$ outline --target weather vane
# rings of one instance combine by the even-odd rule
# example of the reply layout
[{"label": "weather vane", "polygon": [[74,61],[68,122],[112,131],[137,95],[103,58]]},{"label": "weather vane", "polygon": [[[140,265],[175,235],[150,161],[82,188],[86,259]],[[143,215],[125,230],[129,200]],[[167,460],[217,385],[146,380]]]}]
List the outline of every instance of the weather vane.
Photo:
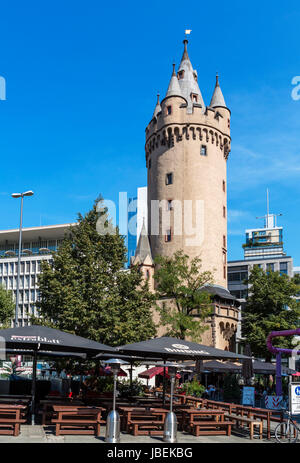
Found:
[{"label": "weather vane", "polygon": [[189,34],[193,31],[191,30],[187,29],[189,30],[185,30],[185,39],[187,39],[187,35],[191,35]]}]

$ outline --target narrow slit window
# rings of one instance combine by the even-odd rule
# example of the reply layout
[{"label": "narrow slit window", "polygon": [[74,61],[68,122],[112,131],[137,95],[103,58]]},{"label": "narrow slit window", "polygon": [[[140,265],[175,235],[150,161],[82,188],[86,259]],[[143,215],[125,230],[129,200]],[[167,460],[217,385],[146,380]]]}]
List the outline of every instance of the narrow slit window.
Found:
[{"label": "narrow slit window", "polygon": [[207,147],[206,145],[202,145],[201,147],[200,154],[203,156],[207,156]]}]

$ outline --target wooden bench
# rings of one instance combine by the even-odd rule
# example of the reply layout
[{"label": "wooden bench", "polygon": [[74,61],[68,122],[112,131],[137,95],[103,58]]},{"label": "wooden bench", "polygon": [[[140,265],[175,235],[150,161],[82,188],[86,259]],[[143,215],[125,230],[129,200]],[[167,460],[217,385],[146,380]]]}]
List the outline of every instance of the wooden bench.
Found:
[{"label": "wooden bench", "polygon": [[56,419],[52,419],[51,423],[56,424],[56,430],[55,432],[56,436],[62,435],[66,435],[93,434],[96,436],[100,436],[100,424],[104,424],[105,420],[101,420],[101,409],[82,408],[67,410],[68,407],[53,406],[54,411],[58,414]]},{"label": "wooden bench", "polygon": [[11,407],[6,409],[1,407],[0,412],[0,435],[9,435],[18,436],[20,432],[20,424],[26,423],[26,419],[22,418],[21,415],[22,410],[19,408],[13,408]]},{"label": "wooden bench", "polygon": [[192,433],[197,437],[201,435],[225,435],[230,436],[231,434],[231,427],[234,423],[230,421],[220,421],[218,422],[214,420],[215,421],[204,421],[194,422],[191,427],[192,427]]},{"label": "wooden bench", "polygon": [[163,435],[163,430],[159,428],[163,427],[164,421],[160,421],[156,420],[152,421],[148,420],[142,421],[144,420],[132,420],[130,424],[131,429],[134,436],[143,435]]},{"label": "wooden bench", "polygon": [[244,423],[248,425],[249,425],[250,433],[250,438],[252,441],[254,434],[254,427],[259,427],[259,435],[260,439],[262,439],[263,433],[263,421],[258,421],[260,420],[239,416],[240,415],[224,414],[225,418],[230,420],[235,423],[238,427],[240,423]]}]

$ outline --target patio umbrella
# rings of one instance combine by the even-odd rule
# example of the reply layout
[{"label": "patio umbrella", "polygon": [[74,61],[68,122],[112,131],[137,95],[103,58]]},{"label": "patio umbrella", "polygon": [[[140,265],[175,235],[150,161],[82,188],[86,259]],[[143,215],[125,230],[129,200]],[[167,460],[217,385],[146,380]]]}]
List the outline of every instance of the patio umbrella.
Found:
[{"label": "patio umbrella", "polygon": [[[138,355],[144,357],[160,357],[166,362],[167,360],[192,359],[198,360],[201,359],[229,359],[234,360],[247,358],[245,356],[207,346],[184,340],[177,339],[172,337],[161,337],[122,346],[116,348],[121,354]],[[165,392],[166,386],[165,377],[164,375],[163,390],[163,403],[165,400]]]},{"label": "patio umbrella", "polygon": [[123,354],[138,355],[142,357],[159,357],[166,360],[181,359],[229,359],[233,360],[238,359],[246,359],[247,357],[243,355],[192,342],[169,337],[161,337],[140,342],[118,347],[116,349]]},{"label": "patio umbrella", "polygon": [[36,385],[36,378],[37,356],[40,351],[58,352],[63,353],[74,352],[86,354],[89,356],[94,356],[100,352],[108,352],[115,353],[115,349],[106,345],[87,339],[44,326],[36,325],[19,327],[0,330],[0,335],[1,345],[8,349],[12,349],[21,351],[25,349],[33,351],[33,356],[32,395],[31,411],[32,413],[32,424],[34,420]]},{"label": "patio umbrella", "polygon": [[250,381],[253,376],[253,366],[252,357],[251,359],[252,354],[251,349],[249,344],[248,343],[245,347],[245,354],[248,358],[243,360],[242,363],[242,375],[244,379],[245,383],[245,385],[250,385]]}]

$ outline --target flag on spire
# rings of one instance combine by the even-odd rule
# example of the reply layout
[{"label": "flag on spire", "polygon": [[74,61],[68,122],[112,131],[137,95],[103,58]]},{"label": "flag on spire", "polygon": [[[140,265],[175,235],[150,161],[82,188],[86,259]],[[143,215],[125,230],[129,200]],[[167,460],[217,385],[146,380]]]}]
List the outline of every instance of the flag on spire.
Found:
[{"label": "flag on spire", "polygon": [[192,31],[193,30],[185,30],[185,35],[189,35]]}]

